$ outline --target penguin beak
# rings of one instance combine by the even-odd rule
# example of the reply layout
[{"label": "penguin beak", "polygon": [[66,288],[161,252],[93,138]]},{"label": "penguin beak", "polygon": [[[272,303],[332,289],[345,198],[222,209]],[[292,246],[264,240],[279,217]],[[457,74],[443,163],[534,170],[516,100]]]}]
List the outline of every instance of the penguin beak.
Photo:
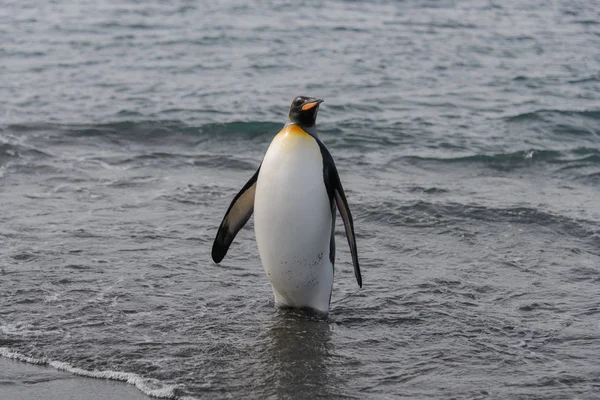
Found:
[{"label": "penguin beak", "polygon": [[305,104],[302,106],[302,110],[305,111],[309,110],[313,108],[323,102],[325,101],[322,99],[317,99],[313,101]]}]

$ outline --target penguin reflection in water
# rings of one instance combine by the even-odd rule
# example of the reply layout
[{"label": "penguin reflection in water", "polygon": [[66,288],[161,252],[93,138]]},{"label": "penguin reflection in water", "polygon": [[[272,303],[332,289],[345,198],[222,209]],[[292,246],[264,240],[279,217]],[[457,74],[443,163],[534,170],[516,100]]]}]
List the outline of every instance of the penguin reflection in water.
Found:
[{"label": "penguin reflection in water", "polygon": [[318,137],[315,123],[321,99],[298,96],[293,101],[290,108],[288,121],[271,143],[258,169],[231,202],[219,228],[212,249],[213,260],[217,263],[221,262],[238,231],[246,224],[253,212],[256,240],[262,264],[272,287],[277,306],[284,308],[307,308],[326,315],[329,310],[334,274],[335,248],[334,230],[337,206],[343,221],[351,253],[357,284],[362,288],[362,280],[358,261],[353,221],[334,161],[328,150]]}]

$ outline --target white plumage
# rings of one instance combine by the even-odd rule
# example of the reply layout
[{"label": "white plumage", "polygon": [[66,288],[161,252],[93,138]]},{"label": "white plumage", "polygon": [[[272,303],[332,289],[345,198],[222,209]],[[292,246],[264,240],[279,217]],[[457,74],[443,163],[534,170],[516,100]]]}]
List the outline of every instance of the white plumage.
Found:
[{"label": "white plumage", "polygon": [[316,140],[296,125],[287,125],[273,140],[263,160],[257,182],[254,205],[256,239],[262,264],[272,286],[276,303],[282,307],[308,307],[323,313],[328,313],[333,280],[333,267],[329,258],[332,217],[330,203],[323,178],[323,162],[321,153]]}]

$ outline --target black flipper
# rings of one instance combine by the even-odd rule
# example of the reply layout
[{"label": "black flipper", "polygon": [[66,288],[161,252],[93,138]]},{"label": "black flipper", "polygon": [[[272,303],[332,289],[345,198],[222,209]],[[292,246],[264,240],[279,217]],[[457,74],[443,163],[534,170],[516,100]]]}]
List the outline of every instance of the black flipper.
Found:
[{"label": "black flipper", "polygon": [[[345,227],[346,235],[350,249],[354,268],[355,276],[359,287],[362,287],[362,280],[357,253],[357,249],[353,224],[353,220],[344,192],[335,164],[331,155],[323,143],[319,139],[315,138],[320,148],[323,160],[323,171],[325,184],[332,207],[332,212],[335,212],[335,208],[333,208],[333,202],[334,200],[342,218]],[[332,251],[333,257],[335,257],[335,253]],[[333,242],[333,231],[331,241]]]},{"label": "black flipper", "polygon": [[232,201],[222,221],[217,233],[212,249],[212,258],[215,263],[220,263],[225,256],[233,240],[238,232],[247,222],[253,213],[256,184],[260,169],[260,165],[256,172],[248,181]]}]

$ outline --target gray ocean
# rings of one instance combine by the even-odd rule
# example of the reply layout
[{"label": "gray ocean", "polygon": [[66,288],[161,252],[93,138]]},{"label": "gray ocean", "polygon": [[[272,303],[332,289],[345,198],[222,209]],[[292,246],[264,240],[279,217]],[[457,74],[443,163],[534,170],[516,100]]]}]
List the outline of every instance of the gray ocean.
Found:
[{"label": "gray ocean", "polygon": [[[181,399],[600,399],[600,4],[595,0],[533,0],[281,1],[221,2],[110,0],[76,1],[7,0],[0,6],[0,355],[84,375],[127,381],[152,396]],[[337,218],[337,262],[330,316],[325,319],[298,312],[277,310],[256,249],[252,221],[239,233],[222,265],[213,264],[210,254],[213,238],[231,199],[256,170],[272,138],[284,125],[289,105],[296,94],[325,98],[317,120],[320,136],[335,159],[354,218],[364,286],[357,288],[341,219]]]}]

